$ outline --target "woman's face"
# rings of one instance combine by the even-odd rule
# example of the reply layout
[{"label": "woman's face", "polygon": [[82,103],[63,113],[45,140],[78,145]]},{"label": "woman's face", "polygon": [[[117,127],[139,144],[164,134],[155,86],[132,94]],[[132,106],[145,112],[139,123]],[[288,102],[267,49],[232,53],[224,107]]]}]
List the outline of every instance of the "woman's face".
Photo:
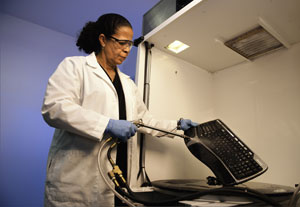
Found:
[{"label": "woman's face", "polygon": [[126,26],[123,26],[119,28],[118,29],[115,34],[114,34],[109,37],[105,37],[106,41],[105,42],[105,46],[103,49],[105,53],[106,61],[110,66],[114,66],[122,64],[129,54],[132,44],[133,32],[131,28]]}]

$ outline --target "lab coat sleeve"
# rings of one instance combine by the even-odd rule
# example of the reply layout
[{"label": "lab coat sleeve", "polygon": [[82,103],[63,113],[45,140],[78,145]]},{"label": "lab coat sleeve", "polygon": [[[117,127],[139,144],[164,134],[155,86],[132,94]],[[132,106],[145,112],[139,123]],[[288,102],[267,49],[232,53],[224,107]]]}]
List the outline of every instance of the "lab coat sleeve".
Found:
[{"label": "lab coat sleeve", "polygon": [[60,64],[49,80],[46,91],[42,108],[42,114],[45,121],[51,126],[60,129],[66,130],[84,137],[96,140],[101,140],[105,129],[110,119],[92,110],[83,108],[80,104],[81,100],[82,74],[82,66],[83,64],[80,59],[65,58]]},{"label": "lab coat sleeve", "polygon": [[[159,120],[154,118],[148,110],[142,99],[137,87],[135,85],[135,93],[137,110],[139,119],[142,119],[144,124],[147,125],[157,128],[163,129],[167,131],[177,132],[176,131],[177,125],[177,121],[175,120]],[[172,137],[174,136],[169,134],[167,135],[164,133],[158,131],[145,128],[142,127],[140,130],[145,133],[150,134],[153,136],[165,136]]]}]

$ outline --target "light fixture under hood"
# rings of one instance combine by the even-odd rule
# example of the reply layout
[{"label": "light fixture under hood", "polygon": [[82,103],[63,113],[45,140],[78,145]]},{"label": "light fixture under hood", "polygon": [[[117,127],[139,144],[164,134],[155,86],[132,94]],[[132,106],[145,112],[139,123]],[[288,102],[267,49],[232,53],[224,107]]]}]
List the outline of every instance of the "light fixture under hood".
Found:
[{"label": "light fixture under hood", "polygon": [[188,48],[189,46],[180,41],[176,40],[175,41],[171,43],[167,46],[165,48],[177,54],[178,53],[179,53]]},{"label": "light fixture under hood", "polygon": [[225,45],[244,57],[250,60],[251,60],[279,49],[285,46],[285,45],[276,38],[262,26],[259,26],[247,32],[233,38],[224,43]]}]

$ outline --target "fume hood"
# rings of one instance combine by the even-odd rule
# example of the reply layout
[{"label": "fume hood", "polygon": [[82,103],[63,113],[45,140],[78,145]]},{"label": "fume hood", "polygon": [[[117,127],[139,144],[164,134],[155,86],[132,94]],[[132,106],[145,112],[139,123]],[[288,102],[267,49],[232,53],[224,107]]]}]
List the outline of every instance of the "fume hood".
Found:
[{"label": "fume hood", "polygon": [[[172,13],[161,22],[149,30],[144,31],[144,41],[139,46],[137,59],[136,82],[140,91],[144,96],[150,111],[154,116],[160,119],[177,119],[181,117],[188,118],[200,123],[215,119],[222,119],[232,129],[255,151],[260,155],[269,166],[269,170],[264,174],[258,177],[255,181],[293,186],[299,181],[300,167],[300,156],[298,148],[300,144],[300,45],[300,2],[296,0],[251,0],[247,1],[233,0],[195,0],[187,2],[187,5]],[[192,156],[183,143],[183,139],[154,138],[146,136],[144,145],[145,149],[145,169],[151,180],[178,179],[203,179],[212,174],[207,167]],[[152,18],[159,16],[159,12],[163,11],[167,1],[162,1],[146,14],[149,21],[156,22]],[[187,48],[178,54],[168,50],[167,46],[177,40],[187,45]]]}]

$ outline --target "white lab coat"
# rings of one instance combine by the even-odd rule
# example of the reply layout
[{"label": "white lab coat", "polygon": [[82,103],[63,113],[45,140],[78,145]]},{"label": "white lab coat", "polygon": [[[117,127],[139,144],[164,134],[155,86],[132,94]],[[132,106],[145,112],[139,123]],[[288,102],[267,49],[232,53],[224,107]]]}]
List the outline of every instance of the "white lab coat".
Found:
[{"label": "white lab coat", "polygon": [[[111,81],[97,62],[95,54],[93,53],[88,56],[68,57],[63,60],[49,80],[42,108],[42,113],[45,120],[49,125],[56,128],[49,153],[47,168],[47,174],[45,186],[45,206],[69,207],[96,206],[113,206],[113,194],[106,186],[97,168],[97,156],[99,145],[99,141],[103,138],[105,129],[110,118],[114,119],[118,119],[119,114],[118,109],[118,98],[117,93]],[[132,120],[143,119],[143,123],[156,127],[163,128],[170,131],[176,127],[176,121],[161,121],[153,119],[147,110],[138,92],[136,85],[129,77],[118,70],[124,93],[126,102],[127,120]],[[137,173],[137,164],[138,158],[136,137],[132,137],[128,142],[128,179],[132,185],[136,181]],[[146,130],[145,132],[153,135],[157,135],[157,131]]]}]

